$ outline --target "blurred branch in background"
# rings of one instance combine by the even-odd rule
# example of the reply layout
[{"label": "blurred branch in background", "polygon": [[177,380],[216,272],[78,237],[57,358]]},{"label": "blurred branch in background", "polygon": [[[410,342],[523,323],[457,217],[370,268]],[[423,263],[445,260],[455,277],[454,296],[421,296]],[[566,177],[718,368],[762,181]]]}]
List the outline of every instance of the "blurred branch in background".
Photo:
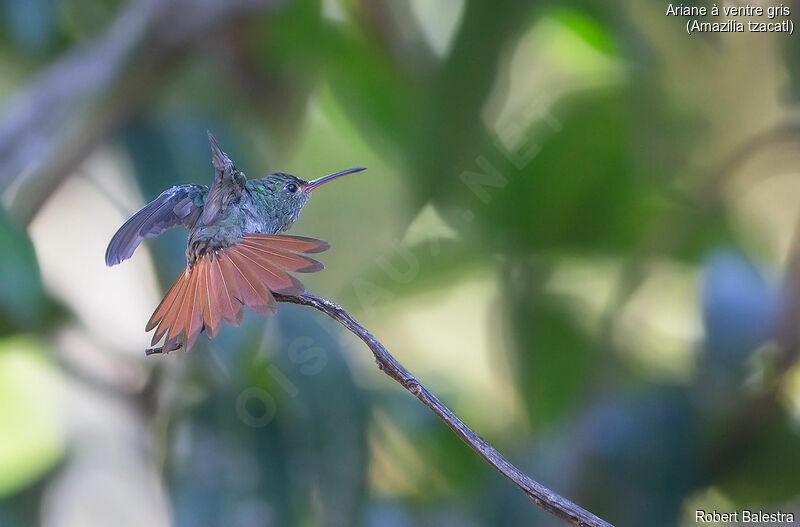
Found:
[{"label": "blurred branch in background", "polygon": [[498,471],[522,489],[535,504],[554,515],[576,526],[595,527],[612,527],[608,523],[538,483],[524,473],[502,456],[494,447],[465,424],[440,400],[426,388],[401,364],[397,361],[374,335],[350,315],[346,310],[336,303],[309,293],[298,295],[273,294],[279,302],[292,303],[312,307],[324,313],[338,322],[362,340],[374,354],[379,369],[398,382],[431,410],[452,429],[454,433]]},{"label": "blurred branch in background", "polygon": [[686,190],[681,192],[679,205],[665,213],[651,229],[651,235],[646,237],[638,250],[630,256],[622,271],[603,316],[601,335],[606,347],[627,301],[635,294],[647,275],[647,267],[656,257],[685,249],[683,245],[695,234],[691,226],[701,224],[721,209],[725,183],[751,159],[769,148],[784,144],[796,147],[800,144],[800,124],[788,122],[771,128],[750,138],[739,145],[720,163],[706,174],[699,175],[690,181]]},{"label": "blurred branch in background", "polygon": [[754,449],[754,443],[765,428],[772,428],[779,424],[782,417],[782,391],[787,375],[797,362],[800,351],[800,328],[797,323],[800,319],[800,218],[797,219],[787,261],[782,278],[782,288],[771,330],[776,350],[769,356],[759,391],[746,399],[737,408],[735,413],[730,419],[730,425],[723,438],[709,446],[710,469],[718,476],[724,476],[727,471],[736,466],[736,462]]},{"label": "blurred branch in background", "polygon": [[0,125],[0,193],[15,185],[12,213],[21,223],[28,223],[52,190],[126,117],[130,116],[168,77],[174,63],[191,47],[214,39],[224,26],[249,14],[278,4],[278,0],[181,0],[177,1],[137,0],[124,9],[103,35],[69,53],[44,71],[9,102],[7,115]]}]

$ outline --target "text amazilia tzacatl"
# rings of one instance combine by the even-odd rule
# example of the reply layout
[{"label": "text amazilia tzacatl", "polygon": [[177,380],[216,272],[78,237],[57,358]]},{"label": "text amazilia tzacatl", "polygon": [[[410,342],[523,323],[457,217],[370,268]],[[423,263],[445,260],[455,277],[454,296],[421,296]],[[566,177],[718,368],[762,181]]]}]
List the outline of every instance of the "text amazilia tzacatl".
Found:
[{"label": "text amazilia tzacatl", "polygon": [[249,180],[219,147],[213,136],[209,133],[215,174],[211,186],[189,184],[169,188],[124,223],[111,239],[105,255],[107,265],[113,266],[130,257],[144,238],[157,236],[170,227],[182,225],[190,230],[186,253],[187,265],[158,306],[146,326],[146,332],[155,328],[152,345],[166,337],[161,351],[165,353],[182,347],[189,350],[204,329],[213,339],[223,320],[236,327],[241,321],[243,305],[259,313],[272,314],[278,309],[272,293],[298,294],[304,291],[302,283],[286,272],[314,272],[323,269],[322,263],[300,253],[316,253],[328,249],[329,243],[311,238],[277,234],[288,229],[297,218],[314,189],[340,176],[364,170],[363,166],[334,173],[309,182],[285,173],[274,173],[262,178]]}]

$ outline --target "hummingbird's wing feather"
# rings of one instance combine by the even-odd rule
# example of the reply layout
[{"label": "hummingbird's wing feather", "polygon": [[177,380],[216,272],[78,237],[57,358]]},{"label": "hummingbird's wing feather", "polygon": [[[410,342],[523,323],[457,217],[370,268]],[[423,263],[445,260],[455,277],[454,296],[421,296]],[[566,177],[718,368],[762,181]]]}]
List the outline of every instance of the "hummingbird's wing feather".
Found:
[{"label": "hummingbird's wing feather", "polygon": [[234,269],[229,265],[222,265],[220,255],[216,255],[213,260],[212,266],[216,268],[216,272],[218,275],[218,286],[214,287],[222,299],[223,309],[223,316],[228,323],[234,326],[239,326],[243,313],[241,300],[242,296],[236,281],[234,274]]},{"label": "hummingbird's wing feather", "polygon": [[212,224],[226,204],[238,198],[245,190],[247,179],[245,175],[237,169],[229,157],[220,147],[212,134],[207,132],[212,152],[212,163],[214,167],[214,177],[202,215],[203,223],[207,225]]},{"label": "hummingbird's wing feather", "polygon": [[168,189],[126,221],[114,235],[107,248],[105,257],[107,266],[113,266],[130,257],[144,238],[157,236],[167,229],[179,225],[189,228],[193,227],[197,221],[203,209],[203,204],[209,190],[207,186],[201,185],[182,185]]},{"label": "hummingbird's wing feather", "polygon": [[220,255],[221,265],[230,267],[236,283],[241,293],[240,302],[261,314],[272,314],[277,310],[277,305],[268,288],[259,275],[258,271],[251,266],[248,261],[242,259],[239,253],[229,247],[224,254]]},{"label": "hummingbird's wing feather", "polygon": [[191,272],[192,282],[188,297],[189,301],[185,303],[186,309],[185,339],[184,343],[187,350],[191,348],[202,330],[204,325],[203,311],[204,307],[202,300],[202,292],[205,287],[203,283],[205,275],[204,269],[208,261],[203,259],[195,262]]},{"label": "hummingbird's wing feather", "polygon": [[324,241],[307,237],[291,235],[281,235],[259,234],[248,233],[244,235],[241,241],[245,242],[249,242],[271,248],[287,251],[307,253],[315,253],[322,252],[330,248],[330,244]]},{"label": "hummingbird's wing feather", "polygon": [[166,338],[167,342],[178,340],[182,342],[182,331],[185,323],[184,308],[187,301],[187,294],[191,286],[191,273],[184,272],[178,279],[184,282],[183,286],[168,314],[164,318],[157,332],[162,332],[162,326],[166,333]]},{"label": "hummingbird's wing feather", "polygon": [[278,265],[287,270],[295,272],[316,272],[324,269],[324,265],[318,261],[306,256],[286,251],[269,246],[252,244],[243,239],[236,245],[245,253],[259,260],[263,259],[267,261]]},{"label": "hummingbird's wing feather", "polygon": [[145,331],[149,331],[156,327],[167,314],[181,292],[181,288],[185,282],[181,279],[185,273],[182,273],[180,277],[176,280],[154,312],[146,326]]},{"label": "hummingbird's wing feather", "polygon": [[322,263],[296,252],[318,253],[330,246],[326,243],[312,238],[283,235],[246,234],[237,243],[225,248],[205,253],[180,275],[153,314],[147,326],[148,331],[158,326],[153,339],[153,345],[166,335],[165,352],[181,346],[190,349],[203,329],[212,337],[216,335],[223,320],[237,326],[241,320],[243,304],[261,314],[273,314],[277,309],[277,303],[272,293],[299,294],[304,290],[303,284],[287,272],[311,272],[323,269]]},{"label": "hummingbird's wing feather", "polygon": [[201,281],[201,297],[203,308],[203,326],[208,332],[210,338],[215,337],[221,322],[221,309],[220,304],[221,298],[212,294],[212,286],[211,277],[212,279],[211,261],[208,261],[204,268],[204,275]]},{"label": "hummingbird's wing feather", "polygon": [[212,338],[218,329],[222,319],[226,320],[229,324],[236,326],[239,324],[241,316],[241,304],[231,290],[222,273],[219,263],[219,258],[214,257],[211,261],[209,268],[209,302],[214,315],[210,323],[209,334]]},{"label": "hummingbird's wing feather", "polygon": [[[175,314],[181,304],[185,295],[187,284],[186,273],[181,273],[174,285],[152,317],[145,330],[149,331],[158,325],[151,342],[153,346],[164,336],[171,327],[176,318]],[[170,298],[171,292],[175,290],[175,294]],[[167,307],[164,307],[162,312],[162,305]]]}]

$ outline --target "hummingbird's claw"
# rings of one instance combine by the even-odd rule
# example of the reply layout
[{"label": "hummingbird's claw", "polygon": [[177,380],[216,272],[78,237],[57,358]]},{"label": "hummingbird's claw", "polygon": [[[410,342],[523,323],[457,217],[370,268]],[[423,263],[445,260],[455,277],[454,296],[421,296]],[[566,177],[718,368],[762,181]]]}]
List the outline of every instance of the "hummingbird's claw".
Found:
[{"label": "hummingbird's claw", "polygon": [[162,354],[163,352],[163,346],[159,347],[154,347],[145,349],[145,355],[148,356],[158,354]]},{"label": "hummingbird's claw", "polygon": [[183,347],[183,344],[179,343],[176,346],[176,347],[168,349],[164,346],[154,347],[145,349],[145,355],[148,356],[159,354],[167,355],[170,351],[174,351]]}]

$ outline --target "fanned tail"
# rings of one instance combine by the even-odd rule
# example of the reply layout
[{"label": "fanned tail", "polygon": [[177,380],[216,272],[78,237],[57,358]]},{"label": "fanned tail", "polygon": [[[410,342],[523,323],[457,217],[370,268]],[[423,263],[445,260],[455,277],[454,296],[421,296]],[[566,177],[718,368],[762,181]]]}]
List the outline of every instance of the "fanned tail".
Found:
[{"label": "fanned tail", "polygon": [[299,253],[317,253],[325,250],[330,246],[324,241],[298,236],[255,234],[246,234],[236,243],[223,249],[208,252],[197,260],[178,277],[150,318],[145,331],[155,330],[152,346],[166,336],[163,353],[180,348],[191,349],[202,330],[206,330],[211,338],[216,335],[223,320],[234,326],[240,325],[243,305],[261,314],[273,314],[278,307],[272,293],[298,294],[304,291],[302,283],[286,272],[315,272],[325,268],[320,262]]}]

